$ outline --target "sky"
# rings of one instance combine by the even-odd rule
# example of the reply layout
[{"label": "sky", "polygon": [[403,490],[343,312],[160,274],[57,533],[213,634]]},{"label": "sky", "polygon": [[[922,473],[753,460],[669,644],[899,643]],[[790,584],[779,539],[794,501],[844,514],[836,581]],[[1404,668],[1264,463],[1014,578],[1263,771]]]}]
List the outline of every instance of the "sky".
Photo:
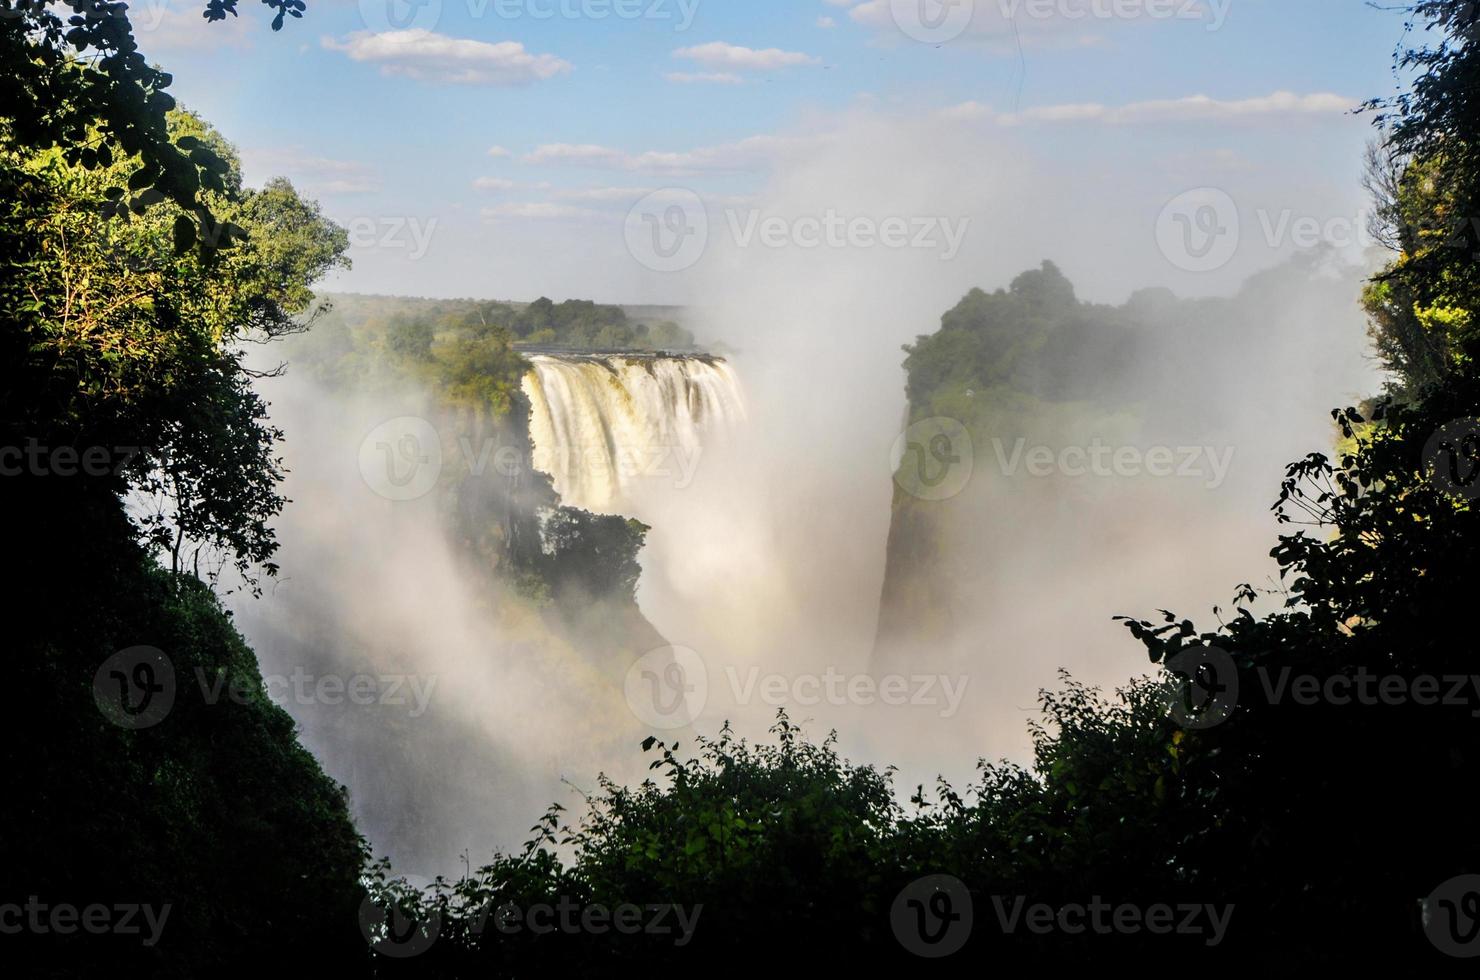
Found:
[{"label": "sky", "polygon": [[[1118,303],[1137,287],[1163,284],[1185,294],[1225,293],[1288,250],[1322,244],[1361,249],[1360,155],[1372,127],[1350,110],[1397,87],[1390,58],[1403,33],[1401,15],[1357,0],[352,0],[308,0],[305,15],[272,32],[270,9],[242,0],[239,18],[207,25],[198,0],[141,0],[130,7],[142,51],[175,75],[175,97],[213,122],[240,150],[249,182],[285,175],[351,232],[353,267],[325,284],[332,290],[415,295],[701,304],[729,248],[781,248],[936,248],[955,271],[949,284],[999,286],[1012,265],[981,259],[1014,241],[1021,268],[1056,259],[1089,298]],[[887,219],[903,220],[912,245],[878,244]],[[837,167],[840,213],[815,165],[823,159]],[[911,211],[898,212],[898,189],[925,181]],[[814,193],[773,192],[804,171]],[[864,158],[876,153],[898,164],[882,174]]]}]

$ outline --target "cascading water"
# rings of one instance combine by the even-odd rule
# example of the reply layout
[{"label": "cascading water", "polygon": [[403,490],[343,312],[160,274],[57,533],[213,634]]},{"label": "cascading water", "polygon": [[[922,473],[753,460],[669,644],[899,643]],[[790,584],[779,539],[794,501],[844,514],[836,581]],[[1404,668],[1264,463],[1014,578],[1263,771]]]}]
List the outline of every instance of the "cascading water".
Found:
[{"label": "cascading water", "polygon": [[537,354],[529,357],[532,367],[521,383],[531,405],[530,430],[535,468],[552,476],[555,488],[565,503],[595,512],[613,512],[623,507],[639,480],[657,478],[681,487],[691,479],[706,437],[718,435],[747,417],[736,374],[723,359],[707,356]]}]

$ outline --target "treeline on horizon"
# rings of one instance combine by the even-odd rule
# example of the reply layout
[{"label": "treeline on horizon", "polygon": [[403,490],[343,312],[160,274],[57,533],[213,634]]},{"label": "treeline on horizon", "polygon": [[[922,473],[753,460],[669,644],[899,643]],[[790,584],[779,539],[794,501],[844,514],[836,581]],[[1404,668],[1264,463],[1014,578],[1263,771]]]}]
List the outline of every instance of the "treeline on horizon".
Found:
[{"label": "treeline on horizon", "polygon": [[447,299],[343,293],[323,293],[328,308],[313,319],[311,333],[333,337],[347,330],[365,330],[393,338],[400,344],[418,345],[447,327],[476,323],[505,332],[511,346],[566,348],[578,350],[641,350],[686,352],[698,349],[693,334],[672,318],[655,314],[678,312],[662,308],[628,308],[579,298],[555,302],[544,296],[528,303],[467,298]]},{"label": "treeline on horizon", "polygon": [[[1440,908],[1422,901],[1442,883],[1480,870],[1468,799],[1480,767],[1470,705],[1305,705],[1271,695],[1263,679],[1283,671],[1322,682],[1364,673],[1407,678],[1471,675],[1473,653],[1463,626],[1480,550],[1477,510],[1431,462],[1449,423],[1480,415],[1476,327],[1480,276],[1465,237],[1480,207],[1479,12],[1468,0],[1426,0],[1408,6],[1421,41],[1397,54],[1416,81],[1398,98],[1370,103],[1390,190],[1380,197],[1394,255],[1364,297],[1393,387],[1368,407],[1333,412],[1350,448],[1292,463],[1277,508],[1290,529],[1273,547],[1289,597],[1285,608],[1258,619],[1240,604],[1210,630],[1172,613],[1125,622],[1155,669],[1221,653],[1236,672],[1238,702],[1216,725],[1169,707],[1165,673],[1106,696],[1070,681],[1043,696],[1032,765],[983,764],[970,787],[922,786],[901,803],[887,769],[854,765],[780,717],[770,742],[750,745],[724,731],[689,748],[649,739],[655,778],[634,788],[602,782],[581,815],[551,808],[522,853],[496,856],[461,879],[415,890],[371,860],[338,788],[296,741],[292,719],[263,694],[208,707],[182,697],[165,725],[125,728],[98,710],[99,665],[138,643],[171,649],[175,670],[262,690],[257,663],[209,587],[213,562],[270,581],[282,473],[274,430],[237,342],[296,333],[315,304],[310,285],[344,260],[346,235],[284,181],[245,188],[228,143],[197,118],[176,111],[167,75],[147,64],[122,17],[64,20],[37,4],[0,19],[0,61],[12,95],[0,112],[0,288],[4,444],[106,450],[109,465],[82,479],[32,472],[1,480],[19,577],[10,588],[15,702],[5,714],[0,850],[6,901],[170,903],[175,909],[158,944],[114,935],[6,934],[4,949],[39,975],[240,973],[280,966],[366,976],[695,971],[926,966],[901,944],[890,913],[903,890],[928,875],[961,881],[976,909],[970,936],[946,970],[1166,964],[1224,971],[1337,965],[1455,967],[1425,936]],[[1226,934],[1050,933],[998,927],[994,899],[1056,904],[1093,902],[1233,907]],[[490,929],[492,909],[567,904],[703,907],[691,935]],[[471,358],[465,396],[498,415],[486,379],[512,386],[518,358],[485,337],[498,370],[482,375]],[[270,1],[280,23],[295,0]]]}]

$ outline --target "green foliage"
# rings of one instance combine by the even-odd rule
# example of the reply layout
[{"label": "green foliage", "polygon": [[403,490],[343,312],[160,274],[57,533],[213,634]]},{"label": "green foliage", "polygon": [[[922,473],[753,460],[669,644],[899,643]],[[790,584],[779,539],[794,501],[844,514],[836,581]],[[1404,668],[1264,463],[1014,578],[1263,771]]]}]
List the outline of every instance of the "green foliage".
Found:
[{"label": "green foliage", "polygon": [[[24,695],[4,715],[0,760],[7,786],[0,796],[0,857],[8,902],[34,894],[49,904],[140,903],[172,907],[157,946],[143,946],[138,936],[8,935],[9,962],[47,964],[46,976],[115,975],[190,977],[278,962],[354,964],[366,949],[356,927],[364,846],[350,821],[345,789],[332,783],[296,739],[293,720],[268,698],[254,657],[211,592],[199,581],[162,570],[139,550],[123,517],[49,506],[34,498],[29,513],[46,527],[12,527],[11,539],[32,556],[25,581],[10,586],[5,600],[28,613],[11,621],[9,670]],[[131,731],[108,721],[94,700],[94,673],[115,651],[141,644],[157,647],[172,661],[175,698],[169,713],[155,726]]]},{"label": "green foliage", "polygon": [[561,507],[549,513],[542,526],[544,557],[542,564],[543,577],[559,595],[574,592],[572,600],[585,601],[598,598],[614,598],[633,602],[641,568],[636,558],[649,527],[636,520],[612,515],[597,515],[573,507]]},{"label": "green foliage", "polygon": [[[4,142],[31,151],[60,150],[68,164],[86,170],[110,170],[119,156],[129,158],[129,168],[112,174],[102,215],[126,219],[168,199],[179,211],[174,242],[183,251],[197,245],[201,260],[244,242],[249,231],[214,210],[209,194],[230,195],[230,164],[207,139],[172,129],[169,117],[177,102],[167,91],[174,79],[149,63],[139,48],[127,15],[128,4],[109,0],[0,0],[0,73],[7,81],[7,97],[0,109],[0,131]],[[306,7],[302,0],[262,0],[277,12],[271,25],[278,30],[288,15],[299,19]],[[236,0],[205,0],[203,15],[212,22],[236,15]]]},{"label": "green foliage", "polygon": [[46,446],[104,447],[118,465],[92,485],[101,498],[134,492],[150,501],[139,517],[141,531],[178,566],[184,546],[220,551],[246,576],[258,565],[271,572],[275,545],[269,522],[283,503],[276,488],[282,473],[273,446],[280,434],[266,420],[264,404],[251,387],[242,341],[270,339],[302,328],[298,319],[311,305],[310,283],[344,261],[347,236],[281,179],[259,191],[241,188],[234,152],[209,126],[187,113],[174,113],[170,130],[215,147],[227,165],[223,194],[201,193],[216,213],[256,232],[251,242],[210,258],[175,249],[185,212],[169,201],[127,220],[101,221],[98,213],[110,201],[109,183],[136,163],[119,149],[109,167],[70,166],[55,152],[26,156],[23,146],[0,146],[0,184],[9,206],[3,215],[4,263],[13,289],[0,293],[6,329],[0,403],[7,446],[34,439]]},{"label": "green foliage", "polygon": [[[349,820],[345,796],[297,742],[291,718],[267,699],[255,661],[209,588],[183,570],[212,548],[244,572],[273,566],[270,520],[280,507],[275,439],[239,345],[298,329],[312,281],[340,262],[347,238],[284,181],[248,190],[230,145],[198,118],[174,109],[166,75],[144,65],[119,4],[70,4],[76,15],[65,25],[42,4],[0,3],[0,62],[9,84],[0,115],[0,448],[38,448],[47,462],[0,477],[13,572],[4,594],[10,677],[24,694],[4,713],[0,760],[7,784],[0,796],[0,858],[7,901],[35,896],[48,905],[144,904],[169,911],[158,945],[145,945],[137,935],[7,935],[6,962],[38,975],[194,976],[292,962],[305,966],[363,961],[365,947],[356,928],[363,846]],[[131,730],[114,725],[95,702],[94,675],[117,650],[142,645],[158,647],[173,664],[177,700],[154,727]],[[92,465],[71,473],[56,463],[82,458]]]},{"label": "green foliage", "polygon": [[[607,599],[631,606],[640,569],[637,559],[647,528],[639,522],[561,506],[547,476],[536,472],[510,474],[505,466],[485,465],[480,473],[473,470],[479,453],[491,443],[513,453],[522,468],[529,461],[528,404],[520,385],[531,366],[513,344],[522,330],[527,338],[544,331],[569,339],[594,328],[598,334],[628,323],[622,309],[579,300],[558,304],[542,298],[522,309],[497,301],[335,296],[333,309],[287,347],[291,362],[339,393],[401,393],[411,389],[426,396],[444,443],[444,469],[440,485],[450,530],[481,563],[530,598],[558,600],[570,609]],[[473,446],[473,461],[464,449]]]},{"label": "green foliage", "polygon": [[[1169,716],[1169,677],[1133,683],[1113,703],[1073,682],[1043,697],[1032,768],[987,764],[964,794],[945,784],[896,805],[886,774],[850,766],[823,745],[802,744],[783,715],[774,747],[753,749],[723,733],[688,760],[655,739],[663,781],[631,789],[604,783],[580,824],[568,827],[552,809],[525,850],[446,887],[440,907],[452,925],[447,941],[412,970],[430,976],[469,976],[494,966],[516,973],[539,966],[585,971],[674,965],[710,971],[753,959],[756,945],[787,968],[884,969],[909,961],[889,932],[888,906],[904,882],[944,872],[965,881],[977,911],[970,941],[947,965],[963,975],[1005,968],[1144,966],[1288,971],[1292,965],[1434,968],[1445,962],[1424,936],[1422,898],[1441,882],[1480,867],[1467,790],[1480,776],[1473,701],[1375,704],[1278,694],[1283,671],[1321,688],[1363,674],[1465,687],[1475,675],[1464,617],[1480,557],[1480,510],[1431,466],[1433,435],[1453,420],[1480,417],[1480,378],[1473,368],[1474,265],[1461,249],[1407,249],[1370,295],[1442,339],[1442,368],[1399,402],[1333,412],[1346,448],[1335,462],[1318,453],[1290,465],[1275,511],[1291,529],[1270,552],[1280,565],[1285,607],[1259,619],[1247,608],[1256,590],[1241,586],[1234,615],[1210,631],[1165,610],[1159,620],[1125,619],[1155,665],[1212,645],[1226,651],[1235,673],[1214,680],[1237,693],[1234,711],[1218,725],[1180,727]],[[919,414],[982,385],[1037,398],[1055,364],[1053,339],[1089,322],[1055,271],[1046,266],[993,296],[975,291],[944,318],[941,332],[910,347],[911,409]],[[1426,70],[1411,96],[1398,100],[1397,147],[1422,163],[1403,168],[1410,179],[1431,166],[1444,173],[1444,193],[1405,199],[1422,228],[1445,227],[1445,212],[1480,180],[1480,162],[1472,158],[1476,4],[1436,1],[1412,9],[1447,38],[1429,54],[1400,54],[1400,64]],[[702,903],[705,911],[691,944],[681,950],[640,936],[597,943],[588,935],[511,940],[476,928],[488,905],[557,895],[584,901]],[[1225,942],[1215,950],[1201,936],[1004,931],[994,922],[994,899],[1045,902],[1190,902],[1233,907]],[[1120,324],[1101,316],[1093,340],[1115,349]],[[1166,296],[1139,295],[1126,308],[1140,315],[1167,305]]]},{"label": "green foliage", "polygon": [[1411,89],[1391,98],[1371,100],[1366,107],[1384,129],[1384,139],[1368,160],[1368,186],[1376,199],[1381,239],[1396,255],[1363,296],[1379,357],[1394,377],[1390,390],[1401,397],[1414,396],[1457,371],[1471,371],[1479,337],[1471,314],[1480,306],[1480,272],[1474,258],[1480,226],[1480,118],[1474,110],[1474,94],[1480,84],[1480,62],[1474,50],[1480,39],[1480,7],[1468,0],[1427,0],[1407,6],[1410,26],[1441,38],[1440,42],[1400,48],[1396,68],[1417,73]]}]

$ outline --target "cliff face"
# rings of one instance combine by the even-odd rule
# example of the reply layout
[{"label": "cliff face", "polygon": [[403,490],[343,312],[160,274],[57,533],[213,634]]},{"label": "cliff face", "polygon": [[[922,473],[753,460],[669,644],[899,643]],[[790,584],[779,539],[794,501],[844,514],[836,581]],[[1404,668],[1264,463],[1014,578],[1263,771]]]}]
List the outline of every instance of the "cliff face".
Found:
[{"label": "cliff face", "polygon": [[[916,663],[949,646],[961,651],[1011,632],[1018,643],[1035,635],[1027,620],[1036,616],[1051,630],[1067,617],[1092,615],[1104,623],[1130,605],[1102,607],[1117,592],[1133,602],[1141,571],[1167,559],[1164,538],[1223,545],[1235,557],[1268,534],[1267,509],[1289,460],[1332,446],[1326,413],[1354,393],[1371,389],[1361,314],[1350,301],[1361,275],[1310,254],[1258,275],[1232,298],[1185,300],[1165,290],[1142,290],[1118,307],[1080,302],[1068,280],[1049,262],[992,293],[974,289],[942,316],[940,329],[904,349],[908,414],[900,440],[875,652],[880,664]],[[1254,574],[1245,564],[1232,566],[1225,577]],[[1202,604],[1227,599],[1223,592],[1191,600]]]}]

